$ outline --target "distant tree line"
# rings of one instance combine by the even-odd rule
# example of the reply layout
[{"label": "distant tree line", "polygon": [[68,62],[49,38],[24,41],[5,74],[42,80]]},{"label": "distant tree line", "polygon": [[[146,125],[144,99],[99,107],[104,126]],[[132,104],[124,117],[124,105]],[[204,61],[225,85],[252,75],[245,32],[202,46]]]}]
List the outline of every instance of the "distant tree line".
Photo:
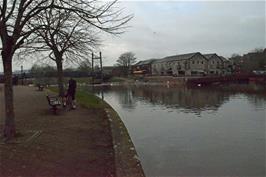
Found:
[{"label": "distant tree line", "polygon": [[[49,65],[39,66],[41,65],[33,65],[30,71],[29,76],[30,77],[36,78],[47,77],[57,77],[57,68]],[[66,68],[63,73],[64,77],[87,77],[91,76],[91,71],[90,67],[87,68],[83,65],[82,67],[74,68]]]},{"label": "distant tree line", "polygon": [[243,55],[233,54],[231,58],[229,59],[233,62],[236,71],[246,72],[250,72],[256,70],[266,70],[266,49],[255,49],[253,51]]}]

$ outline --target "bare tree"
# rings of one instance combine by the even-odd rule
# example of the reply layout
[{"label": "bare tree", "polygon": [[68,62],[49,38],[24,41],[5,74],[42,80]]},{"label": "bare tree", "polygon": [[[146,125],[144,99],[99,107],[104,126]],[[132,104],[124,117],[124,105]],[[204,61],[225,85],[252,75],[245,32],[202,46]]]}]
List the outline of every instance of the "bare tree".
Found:
[{"label": "bare tree", "polygon": [[136,58],[134,53],[130,52],[126,52],[126,53],[121,54],[118,60],[117,61],[117,65],[122,67],[124,75],[128,75],[129,71],[130,71],[131,67],[135,62],[136,64]]},{"label": "bare tree", "polygon": [[27,23],[37,14],[46,9],[51,7],[51,3],[46,0],[0,0],[0,33],[2,45],[2,50],[1,52],[3,64],[5,81],[5,90],[4,94],[5,100],[5,122],[3,136],[8,140],[15,136],[16,132],[15,125],[15,120],[13,100],[12,75],[12,62],[13,56],[17,49],[19,49],[27,39],[36,29],[27,28]]},{"label": "bare tree", "polygon": [[[112,34],[121,34],[123,31],[125,23],[133,17],[129,16],[120,17],[122,11],[111,9],[115,5],[115,1],[110,3],[99,3],[96,1],[80,1],[81,3],[77,3],[79,1],[75,1],[67,3],[64,2],[64,8],[57,6],[53,9],[49,9],[38,16],[36,16],[37,26],[44,26],[45,28],[38,29],[36,34],[38,39],[38,44],[42,43],[47,46],[30,46],[38,50],[42,50],[46,47],[48,47],[50,51],[49,58],[56,62],[58,74],[58,79],[59,95],[64,96],[63,73],[63,62],[74,62],[78,63],[82,60],[86,60],[91,55],[89,54],[99,43],[99,38],[96,36],[103,31]],[[36,24],[33,24],[34,29]]]},{"label": "bare tree", "polygon": [[[115,3],[116,2],[110,2],[106,3],[94,1],[78,0],[0,0],[0,33],[2,45],[2,50],[1,52],[4,69],[5,85],[5,114],[4,137],[8,140],[14,137],[16,133],[15,124],[15,120],[13,100],[12,75],[12,61],[15,52],[23,46],[28,46],[37,39],[29,37],[38,30],[48,27],[37,24],[33,25],[36,22],[33,19],[45,11],[52,8],[55,9],[66,10],[74,14],[78,17],[96,28],[106,32],[120,34],[123,30],[124,26],[133,16],[121,16],[121,10],[113,11],[111,10]],[[55,53],[53,58],[56,58]]]},{"label": "bare tree", "polygon": [[92,70],[92,66],[90,61],[88,58],[80,62],[78,67],[77,70],[83,72],[91,72]]},{"label": "bare tree", "polygon": [[98,42],[97,36],[94,32],[90,30],[88,23],[81,18],[77,19],[74,13],[68,10],[54,9],[50,9],[36,18],[38,22],[38,26],[45,26],[45,28],[36,31],[38,42],[37,45],[31,47],[38,52],[40,48],[38,44],[41,44],[41,48],[48,48],[49,52],[49,58],[55,62],[57,67],[57,74],[59,91],[59,95],[64,96],[63,74],[63,65],[64,61],[69,62],[78,62],[89,57],[93,47],[97,46]]}]

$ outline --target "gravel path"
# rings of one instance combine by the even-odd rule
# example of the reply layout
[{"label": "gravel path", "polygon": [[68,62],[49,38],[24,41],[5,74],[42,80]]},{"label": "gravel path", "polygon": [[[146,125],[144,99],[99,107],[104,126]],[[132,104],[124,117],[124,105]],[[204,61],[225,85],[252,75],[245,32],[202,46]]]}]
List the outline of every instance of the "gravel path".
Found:
[{"label": "gravel path", "polygon": [[[15,100],[15,104],[16,124],[17,130],[22,136],[12,143],[8,144],[0,143],[0,177],[16,176],[35,177],[73,177],[77,176],[88,177],[100,177],[115,176],[114,152],[112,143],[112,139],[110,127],[105,111],[102,109],[90,109],[79,107],[75,110],[69,111],[60,111],[58,115],[53,115],[49,109],[45,94],[45,92],[37,91],[34,87],[14,86]],[[0,127],[2,131],[3,125],[4,112],[3,95],[3,86],[0,86]]]}]

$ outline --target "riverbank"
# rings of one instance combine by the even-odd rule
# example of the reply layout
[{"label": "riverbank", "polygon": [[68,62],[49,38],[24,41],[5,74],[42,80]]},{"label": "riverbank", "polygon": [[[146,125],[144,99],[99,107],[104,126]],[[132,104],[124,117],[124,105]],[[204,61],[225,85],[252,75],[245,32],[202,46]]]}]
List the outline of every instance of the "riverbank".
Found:
[{"label": "riverbank", "polygon": [[[49,109],[45,94],[46,92],[36,91],[36,88],[23,86],[14,87],[15,101],[16,125],[18,133],[17,139],[7,144],[0,143],[1,159],[1,169],[0,176],[6,177],[7,176],[72,176],[91,176],[95,177],[102,176],[119,176],[118,169],[120,168],[118,158],[128,154],[117,154],[116,145],[132,147],[128,135],[123,137],[128,140],[126,145],[118,141],[114,141],[113,134],[123,134],[117,126],[120,127],[113,122],[120,117],[114,118],[106,113],[107,104],[96,98],[92,102],[87,102],[87,98],[94,98],[91,96],[84,98],[83,92],[76,95],[80,102],[77,109],[70,111],[60,110],[58,115],[53,115]],[[141,165],[138,163],[130,165],[128,169],[123,169],[128,176],[143,176]],[[4,103],[0,105],[0,128],[3,128]],[[3,99],[3,89],[1,89],[0,94],[1,104]],[[139,169],[138,173],[131,169]],[[131,161],[131,159],[126,159],[126,161]],[[132,158],[136,157],[135,154]]]}]

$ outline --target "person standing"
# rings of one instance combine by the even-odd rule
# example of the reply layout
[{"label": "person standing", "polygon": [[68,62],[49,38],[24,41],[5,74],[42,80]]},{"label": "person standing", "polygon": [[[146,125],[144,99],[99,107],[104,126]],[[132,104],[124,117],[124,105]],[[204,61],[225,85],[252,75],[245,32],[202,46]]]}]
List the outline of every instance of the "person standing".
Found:
[{"label": "person standing", "polygon": [[68,88],[66,97],[68,97],[66,98],[71,100],[68,100],[70,103],[72,107],[72,109],[75,109],[76,107],[75,99],[76,87],[76,80],[75,80],[72,78],[71,78],[68,83]]}]

